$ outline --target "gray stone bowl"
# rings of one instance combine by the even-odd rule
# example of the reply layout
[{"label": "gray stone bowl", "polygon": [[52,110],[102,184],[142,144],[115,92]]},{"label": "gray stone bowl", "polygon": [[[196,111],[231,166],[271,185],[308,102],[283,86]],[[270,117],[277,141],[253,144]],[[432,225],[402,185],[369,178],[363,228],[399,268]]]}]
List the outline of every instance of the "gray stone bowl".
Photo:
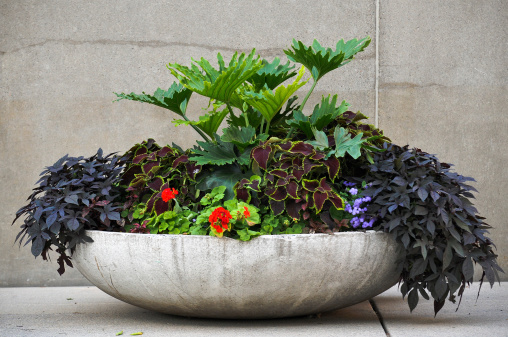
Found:
[{"label": "gray stone bowl", "polygon": [[267,235],[245,242],[232,239],[207,236],[115,233],[98,231],[87,231],[87,235],[93,238],[93,243],[79,244],[73,256],[73,261],[77,268],[89,281],[108,294],[120,300],[146,309],[183,316],[237,319],[262,319],[315,314],[349,306],[370,299],[394,285],[399,277],[395,262],[401,254],[400,248],[389,234],[374,231],[327,234]]}]

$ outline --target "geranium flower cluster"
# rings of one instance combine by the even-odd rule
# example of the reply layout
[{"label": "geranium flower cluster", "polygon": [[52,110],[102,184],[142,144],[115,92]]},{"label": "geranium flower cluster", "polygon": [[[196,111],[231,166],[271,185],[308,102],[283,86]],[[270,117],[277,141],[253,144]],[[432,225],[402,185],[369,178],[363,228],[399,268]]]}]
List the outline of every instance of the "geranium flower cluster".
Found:
[{"label": "geranium flower cluster", "polygon": [[171,200],[172,199],[176,198],[176,194],[177,196],[179,192],[174,188],[167,188],[163,190],[161,196],[164,202],[167,202]]},{"label": "geranium flower cluster", "polygon": [[[351,227],[355,228],[360,227],[365,228],[372,227],[376,219],[373,217],[369,217],[363,214],[367,211],[367,205],[372,199],[368,197],[362,197],[355,199],[353,205],[349,204],[348,203],[343,210],[355,216],[350,220]],[[353,187],[357,184],[345,181],[343,183],[346,187],[350,187],[347,192],[353,196],[357,196],[359,192],[357,188]]]},{"label": "geranium flower cluster", "polygon": [[217,207],[212,213],[209,217],[209,222],[210,220],[211,225],[218,233],[222,233],[224,230],[228,229],[229,220],[233,218],[232,217],[229,211],[222,207]]}]

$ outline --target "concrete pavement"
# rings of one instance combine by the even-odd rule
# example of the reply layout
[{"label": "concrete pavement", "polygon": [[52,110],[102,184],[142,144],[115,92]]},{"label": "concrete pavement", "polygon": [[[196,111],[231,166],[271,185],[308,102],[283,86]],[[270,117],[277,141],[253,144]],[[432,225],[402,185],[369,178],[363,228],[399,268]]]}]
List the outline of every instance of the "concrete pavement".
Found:
[{"label": "concrete pavement", "polygon": [[[314,316],[269,320],[230,320],[200,319],[172,316],[149,311],[122,302],[113,298],[94,287],[27,287],[23,288],[0,288],[0,336],[114,336],[122,330],[124,336],[129,336],[133,333],[143,332],[143,336],[322,336],[386,336],[383,326],[368,301],[343,309]],[[406,302],[402,300],[396,287],[372,299],[378,309],[385,327],[390,336],[487,336],[508,336],[508,282],[500,286],[496,284],[493,289],[484,284],[479,298],[476,303],[478,283],[466,290],[460,309],[455,313],[456,306],[448,302],[437,317],[433,318],[432,303],[422,300],[414,312],[410,314]]]}]

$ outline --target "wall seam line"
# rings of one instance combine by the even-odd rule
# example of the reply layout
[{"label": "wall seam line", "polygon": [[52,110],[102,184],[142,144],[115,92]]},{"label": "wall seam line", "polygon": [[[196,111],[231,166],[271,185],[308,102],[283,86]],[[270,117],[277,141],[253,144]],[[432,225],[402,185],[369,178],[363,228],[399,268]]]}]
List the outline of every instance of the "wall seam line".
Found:
[{"label": "wall seam line", "polygon": [[376,0],[375,29],[375,39],[376,43],[375,52],[376,56],[375,57],[375,116],[374,120],[376,128],[379,128],[379,23],[380,19],[379,16],[379,12],[380,0]]}]

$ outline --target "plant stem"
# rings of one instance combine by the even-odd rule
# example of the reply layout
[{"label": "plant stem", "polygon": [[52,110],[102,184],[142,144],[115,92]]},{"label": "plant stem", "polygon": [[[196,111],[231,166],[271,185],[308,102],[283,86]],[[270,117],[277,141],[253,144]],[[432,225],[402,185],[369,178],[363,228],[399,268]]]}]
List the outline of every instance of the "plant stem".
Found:
[{"label": "plant stem", "polygon": [[[307,101],[314,89],[317,83],[317,80],[314,80],[313,84],[302,102],[302,103],[299,110],[303,112],[303,109]],[[294,128],[293,125],[290,129],[290,130],[288,133],[287,138],[291,138],[293,131],[294,133]]]},{"label": "plant stem", "polygon": [[263,132],[263,128],[265,120],[265,119],[263,116],[261,121],[260,128],[260,134],[264,133]]},{"label": "plant stem", "polygon": [[235,116],[233,110],[230,104],[228,103],[226,103],[228,109],[231,117],[232,122],[235,119],[233,119]]},{"label": "plant stem", "polygon": [[304,112],[303,111],[303,109],[307,101],[310,96],[310,95],[313,91],[318,81],[314,80],[313,84],[310,89],[309,91],[302,102],[301,106],[300,107],[300,111]]},{"label": "plant stem", "polygon": [[269,134],[270,121],[268,119],[267,122],[267,123],[265,132],[268,136]]},{"label": "plant stem", "polygon": [[[211,143],[211,142],[208,138],[199,128],[192,124],[188,124],[204,139],[205,139],[206,142]],[[185,116],[187,115],[182,115],[185,120],[189,122],[191,121]]]}]

